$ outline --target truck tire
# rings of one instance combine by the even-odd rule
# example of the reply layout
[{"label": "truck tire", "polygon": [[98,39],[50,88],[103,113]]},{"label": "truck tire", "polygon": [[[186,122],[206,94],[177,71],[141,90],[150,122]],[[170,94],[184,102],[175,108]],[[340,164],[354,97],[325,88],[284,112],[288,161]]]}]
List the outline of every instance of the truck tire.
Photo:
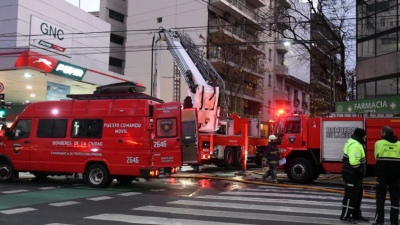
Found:
[{"label": "truck tire", "polygon": [[113,180],[109,173],[107,168],[103,164],[97,163],[90,165],[87,169],[84,176],[85,180],[91,187],[98,188],[102,188],[107,186],[111,184],[112,180]]},{"label": "truck tire", "polygon": [[296,183],[305,184],[310,183],[315,176],[312,165],[309,161],[303,158],[295,158],[289,162],[287,172],[288,177],[292,182]]},{"label": "truck tire", "polygon": [[232,168],[234,157],[234,152],[232,148],[230,147],[226,147],[224,153],[224,163],[226,168]]},{"label": "truck tire", "polygon": [[232,151],[234,151],[233,165],[237,167],[240,167],[242,162],[242,157],[241,148],[236,148]]},{"label": "truck tire", "polygon": [[0,182],[9,182],[13,180],[16,175],[16,171],[13,168],[10,162],[6,161],[1,161],[0,164]]},{"label": "truck tire", "polygon": [[137,178],[133,176],[117,176],[115,177],[117,181],[121,184],[128,184],[135,180]]}]

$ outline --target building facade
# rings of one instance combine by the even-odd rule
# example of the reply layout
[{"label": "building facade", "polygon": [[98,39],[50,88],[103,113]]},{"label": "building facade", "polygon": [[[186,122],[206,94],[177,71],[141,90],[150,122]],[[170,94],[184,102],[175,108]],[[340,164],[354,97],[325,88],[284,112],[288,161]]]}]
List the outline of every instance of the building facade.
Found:
[{"label": "building facade", "polygon": [[399,95],[400,80],[399,79],[400,73],[399,28],[400,23],[398,13],[400,9],[398,0],[362,0],[357,2],[357,64],[356,68],[357,86],[357,99],[378,98]]}]

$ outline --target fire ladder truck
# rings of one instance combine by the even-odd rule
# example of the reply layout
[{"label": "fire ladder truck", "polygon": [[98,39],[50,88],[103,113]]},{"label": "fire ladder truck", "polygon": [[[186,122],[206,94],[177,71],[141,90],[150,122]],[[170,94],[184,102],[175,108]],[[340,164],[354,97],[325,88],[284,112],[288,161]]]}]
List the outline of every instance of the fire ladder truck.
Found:
[{"label": "fire ladder truck", "polygon": [[[184,108],[182,112],[182,133],[183,163],[197,167],[206,164],[213,164],[229,168],[235,166],[246,169],[246,160],[252,160],[259,164],[262,162],[262,154],[258,147],[267,145],[268,141],[267,137],[262,137],[260,129],[260,121],[241,118],[235,114],[228,115],[228,110],[221,110],[224,112],[220,120],[221,107],[227,107],[227,102],[225,92],[224,94],[225,85],[223,80],[210,63],[188,34],[178,32],[174,30],[161,28],[160,33],[160,40],[165,40],[171,55],[181,74],[186,82],[193,104],[184,104]],[[224,132],[220,132],[221,122],[226,123],[226,128]],[[190,125],[194,121],[197,123],[195,127]],[[198,128],[193,131],[192,127]]]}]

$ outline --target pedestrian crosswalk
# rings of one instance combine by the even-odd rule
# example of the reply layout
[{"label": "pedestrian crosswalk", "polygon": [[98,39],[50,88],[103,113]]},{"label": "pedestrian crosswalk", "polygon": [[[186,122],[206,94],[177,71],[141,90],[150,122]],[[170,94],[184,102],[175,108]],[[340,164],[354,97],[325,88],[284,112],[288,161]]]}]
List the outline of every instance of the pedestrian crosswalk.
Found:
[{"label": "pedestrian crosswalk", "polygon": [[[129,224],[158,224],[162,225],[183,224],[207,224],[224,225],[267,224],[271,225],[276,224],[313,224],[326,225],[340,224],[339,218],[341,211],[342,194],[328,193],[290,188],[260,186],[260,187],[232,191],[222,192],[217,195],[205,195],[167,202],[167,204],[151,205],[133,208],[131,214],[121,214],[105,213],[91,216],[84,218],[89,220],[123,222]],[[375,200],[371,199],[364,199],[362,207],[364,216],[372,220],[375,209]],[[142,216],[148,214],[152,216]]]},{"label": "pedestrian crosswalk", "polygon": [[[191,225],[202,225],[206,224],[219,225],[246,225],[250,224],[287,225],[301,224],[306,225],[331,225],[340,224],[339,217],[341,209],[342,194],[275,186],[249,186],[251,187],[220,192],[216,194],[192,196],[181,196],[177,199],[161,201],[156,204],[144,205],[132,208],[126,208],[123,213],[117,210],[111,212],[107,211],[82,217],[82,223],[61,223],[64,221],[50,221],[45,225],[54,224],[82,225],[89,221],[93,224],[98,225],[119,223],[128,224]],[[87,198],[47,203],[48,207],[70,207],[88,202],[95,202],[99,204],[107,204],[107,201],[114,201],[121,197],[134,199],[141,192],[124,192],[113,195],[92,196]],[[363,216],[368,218],[372,221],[375,211],[375,200],[363,198],[362,206]],[[37,210],[33,206],[13,209],[0,210],[0,214],[7,215],[26,213]],[[388,211],[390,205],[386,202]],[[390,215],[387,210],[386,216]]]}]

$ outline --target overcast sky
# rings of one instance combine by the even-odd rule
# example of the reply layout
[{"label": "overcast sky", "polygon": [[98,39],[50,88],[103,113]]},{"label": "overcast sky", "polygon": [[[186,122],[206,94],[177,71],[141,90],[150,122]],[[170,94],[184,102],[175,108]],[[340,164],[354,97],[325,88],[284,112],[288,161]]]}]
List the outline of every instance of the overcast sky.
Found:
[{"label": "overcast sky", "polygon": [[65,0],[70,3],[77,6],[86,11],[90,12],[95,11],[99,11],[100,4],[100,0]]}]

